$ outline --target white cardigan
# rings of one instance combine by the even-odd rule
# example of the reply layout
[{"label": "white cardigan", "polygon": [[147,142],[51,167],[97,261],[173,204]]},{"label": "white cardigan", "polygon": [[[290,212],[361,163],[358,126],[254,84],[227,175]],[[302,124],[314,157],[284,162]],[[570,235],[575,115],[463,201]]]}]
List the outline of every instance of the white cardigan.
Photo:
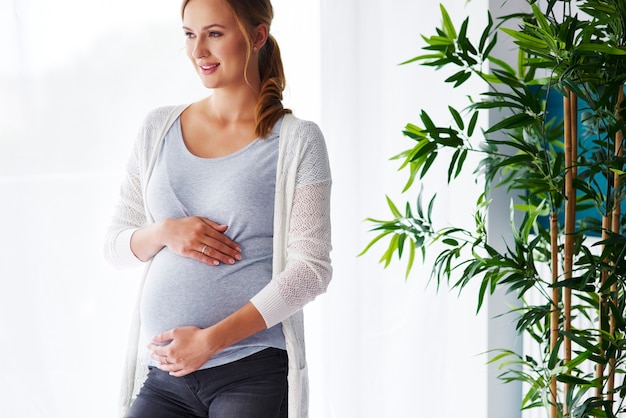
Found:
[{"label": "white cardigan", "polygon": [[[330,231],[330,199],[331,179],[327,152],[323,136],[316,124],[286,114],[280,132],[275,195],[273,252],[273,279],[267,286],[251,299],[269,327],[282,322],[289,360],[289,418],[308,418],[308,378],[306,366],[302,307],[319,295],[325,292],[332,275],[329,254],[331,250]],[[134,256],[130,248],[130,238],[135,230],[153,221],[145,201],[146,191],[158,153],[168,130],[187,105],[173,107],[161,107],[149,113],[139,134],[127,166],[127,175],[121,187],[120,198],[105,240],[105,257],[113,266],[122,267],[144,264]],[[122,391],[122,414],[127,410],[146,376],[147,367],[138,361],[139,319],[139,307],[137,303],[132,324],[127,354],[127,362]]]}]

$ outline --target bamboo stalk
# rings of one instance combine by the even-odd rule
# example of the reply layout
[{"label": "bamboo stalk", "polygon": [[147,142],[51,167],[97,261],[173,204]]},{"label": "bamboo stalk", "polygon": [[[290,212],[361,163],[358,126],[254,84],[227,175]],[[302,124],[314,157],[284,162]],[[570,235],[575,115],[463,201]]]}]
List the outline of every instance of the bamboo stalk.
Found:
[{"label": "bamboo stalk", "polygon": [[[568,92],[568,97],[564,97],[564,135],[565,165],[566,169],[565,176],[565,194],[566,198],[565,209],[565,214],[564,259],[563,275],[566,280],[572,278],[574,243],[575,222],[576,214],[576,192],[574,188],[573,181],[577,173],[575,166],[577,149],[576,145],[577,141],[577,98],[572,92]],[[571,332],[571,289],[566,287],[563,290],[563,304],[564,318],[563,329],[567,332]],[[571,360],[571,339],[565,336],[564,341],[564,362],[567,363]],[[563,405],[563,414],[566,415],[569,411],[569,407],[565,395]],[[564,384],[564,394],[568,393],[570,385],[567,383]]]},{"label": "bamboo stalk", "polygon": [[[559,271],[558,264],[558,220],[557,213],[553,211],[550,215],[551,254],[552,276],[552,285],[558,281],[558,275]],[[552,292],[552,308],[550,316],[550,350],[552,351],[556,348],[559,330],[559,291],[557,287],[553,285]],[[550,412],[550,418],[558,418],[557,399],[557,385],[556,376],[552,375],[550,383],[550,401],[551,405]]]},{"label": "bamboo stalk", "polygon": [[[601,332],[605,327],[605,321],[607,309],[607,304],[602,294],[600,292],[599,299],[599,310],[598,314],[599,318],[598,323],[598,328]],[[602,219],[602,240],[608,239],[608,230],[611,228],[612,218],[605,214]],[[605,367],[599,361],[596,365],[596,379],[600,382],[604,380]],[[600,279],[600,287],[602,288],[607,279],[608,274],[607,270],[603,270]],[[596,390],[596,397],[600,398],[604,398],[602,387],[604,386],[600,383]],[[598,341],[599,346],[602,350],[604,344],[604,340],[601,334],[599,334]]]},{"label": "bamboo stalk", "polygon": [[[614,173],[613,177],[614,193],[613,207],[611,227],[611,231],[620,235],[621,231],[620,225],[621,207],[620,196],[617,195],[620,189],[621,179],[618,173]],[[608,399],[612,401],[614,397],[613,393],[615,385],[615,374],[616,360],[614,356],[609,359],[609,364],[610,368],[607,385]],[[614,152],[617,157],[623,157],[623,135],[621,130],[617,130],[615,138],[615,145]],[[622,85],[618,92],[617,119],[621,120],[620,112],[624,98],[624,89]],[[617,304],[617,284],[611,285],[611,300],[613,304]],[[613,336],[616,330],[616,320],[611,311],[610,318],[610,332]]]}]

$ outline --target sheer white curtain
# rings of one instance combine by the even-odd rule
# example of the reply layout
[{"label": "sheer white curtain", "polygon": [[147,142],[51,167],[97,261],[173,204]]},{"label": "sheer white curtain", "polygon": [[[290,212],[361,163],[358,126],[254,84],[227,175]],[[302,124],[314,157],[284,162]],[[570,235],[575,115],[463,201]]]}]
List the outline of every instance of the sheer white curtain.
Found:
[{"label": "sheer white curtain", "polygon": [[0,229],[2,236],[0,267],[2,286],[0,297],[0,357],[6,360],[0,372],[0,415],[10,417],[110,417],[116,414],[116,400],[127,330],[127,320],[134,298],[137,272],[118,273],[110,269],[102,260],[102,239],[133,137],[143,116],[150,107],[187,100],[195,91],[180,48],[183,42],[179,31],[177,1],[85,1],[1,0],[0,5],[0,190]]},{"label": "sheer white curtain", "polygon": [[[14,417],[114,417],[129,314],[134,302],[138,271],[120,272],[110,269],[101,258],[102,238],[134,135],[146,111],[156,106],[191,101],[205,94],[184,56],[178,1],[0,0],[0,281],[0,415]],[[289,84],[285,101],[299,116],[319,122],[327,138],[334,176],[333,216],[335,277],[328,293],[306,308],[311,380],[312,418],[448,416],[486,417],[486,319],[473,315],[475,299],[425,286],[429,268],[419,265],[405,284],[401,268],[394,266],[385,272],[377,262],[376,252],[360,258],[355,257],[371,237],[362,218],[387,216],[383,195],[399,196],[405,178],[388,159],[408,144],[400,133],[405,123],[417,120],[420,107],[431,109],[436,119],[447,118],[447,104],[462,101],[462,93],[441,87],[444,76],[416,66],[397,66],[400,62],[419,53],[420,33],[429,32],[440,17],[437,2],[383,0],[274,0],[276,18],[273,30],[282,47]],[[465,185],[446,191],[442,182],[425,184],[426,194],[439,193],[438,217],[442,223],[471,220],[473,180],[468,178]],[[473,1],[465,7],[449,0],[445,3],[457,21],[472,12],[482,20],[486,1]]]},{"label": "sheer white curtain", "polygon": [[[401,66],[397,64],[422,53],[420,33],[431,34],[440,20],[439,2],[399,0],[327,0],[322,2],[322,123],[328,140],[334,176],[333,234],[335,250],[333,254],[335,273],[330,292],[313,307],[322,315],[322,328],[316,338],[309,338],[309,347],[314,346],[313,382],[322,382],[323,387],[312,386],[316,417],[371,417],[462,416],[480,418],[487,416],[485,351],[487,323],[484,313],[474,317],[475,301],[471,295],[459,297],[443,287],[437,296],[434,286],[427,286],[430,268],[417,263],[409,280],[405,283],[402,269],[397,264],[385,271],[377,262],[383,247],[362,258],[354,258],[373,236],[368,232],[364,217],[389,218],[384,196],[388,194],[402,204],[406,199],[414,203],[416,193],[400,196],[407,175],[396,173],[398,164],[388,159],[411,145],[401,132],[407,122],[419,123],[419,110],[425,108],[440,123],[450,123],[448,104],[462,107],[464,95],[476,89],[454,91],[443,84],[446,75],[415,65]],[[426,197],[438,192],[438,202],[435,216],[440,226],[469,222],[476,189],[473,178],[465,178],[455,188],[445,188],[445,167],[439,180],[432,176],[424,186]],[[473,25],[469,29],[478,31],[486,20],[486,1],[459,2],[443,1],[457,23],[471,13]]]}]

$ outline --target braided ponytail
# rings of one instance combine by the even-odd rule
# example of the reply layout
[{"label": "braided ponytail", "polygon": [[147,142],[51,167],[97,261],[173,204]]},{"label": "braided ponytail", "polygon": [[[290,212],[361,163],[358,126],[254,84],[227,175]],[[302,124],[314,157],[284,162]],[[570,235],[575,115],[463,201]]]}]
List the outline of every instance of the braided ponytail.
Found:
[{"label": "braided ponytail", "polygon": [[264,137],[270,133],[273,126],[280,117],[292,111],[284,108],[282,102],[284,89],[286,82],[279,47],[274,37],[270,34],[264,46],[259,52],[259,67],[261,79],[261,89],[255,111],[256,119],[256,131],[257,135]]}]

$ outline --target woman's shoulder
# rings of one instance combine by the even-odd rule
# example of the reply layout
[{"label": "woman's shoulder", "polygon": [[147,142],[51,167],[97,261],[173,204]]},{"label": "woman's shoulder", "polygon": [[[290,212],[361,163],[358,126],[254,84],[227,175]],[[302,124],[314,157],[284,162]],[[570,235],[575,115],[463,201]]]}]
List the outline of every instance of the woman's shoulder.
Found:
[{"label": "woman's shoulder", "polygon": [[292,114],[286,114],[282,123],[281,136],[285,136],[292,140],[306,142],[314,141],[312,142],[324,141],[324,137],[320,128],[316,122],[310,120],[302,119]]},{"label": "woman's shoulder", "polygon": [[152,109],[147,112],[144,118],[144,127],[160,127],[170,119],[176,118],[185,108],[189,106],[188,104],[180,104],[178,105],[172,105],[160,106]]},{"label": "woman's shoulder", "polygon": [[328,155],[324,136],[318,124],[312,121],[298,118],[292,115],[286,115],[283,124],[284,132],[281,132],[281,141],[284,159],[283,161],[288,163],[290,167],[296,167],[296,182],[302,185],[316,183],[330,179],[330,169]]},{"label": "woman's shoulder", "polygon": [[135,146],[139,157],[147,161],[156,145],[179,115],[188,105],[171,105],[157,107],[150,110],[145,114],[136,138]]},{"label": "woman's shoulder", "polygon": [[144,146],[150,147],[172,124],[187,106],[186,104],[182,105],[176,105],[162,106],[151,109],[146,113],[140,126],[139,139],[140,143],[144,143]]}]

